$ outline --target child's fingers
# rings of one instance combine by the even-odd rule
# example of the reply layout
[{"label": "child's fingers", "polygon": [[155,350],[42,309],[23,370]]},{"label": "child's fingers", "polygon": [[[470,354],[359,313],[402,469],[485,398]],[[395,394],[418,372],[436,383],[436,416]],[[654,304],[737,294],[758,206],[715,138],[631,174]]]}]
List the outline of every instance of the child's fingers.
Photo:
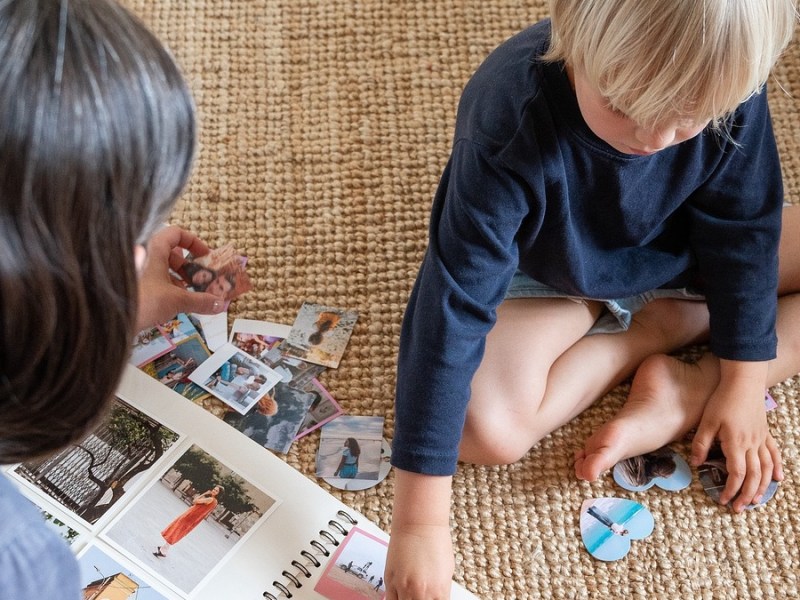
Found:
[{"label": "child's fingers", "polygon": [[705,426],[701,423],[693,439],[691,451],[691,461],[694,466],[698,466],[707,460],[708,453],[713,443],[716,433],[716,428]]},{"label": "child's fingers", "polygon": [[745,453],[740,450],[723,448],[726,458],[726,469],[728,473],[727,480],[725,487],[720,495],[720,504],[727,505],[734,498],[744,482],[747,471],[747,465]]},{"label": "child's fingers", "polygon": [[773,469],[772,478],[777,481],[782,481],[784,477],[782,466],[782,454],[774,439],[771,435],[767,435],[766,446],[772,458],[773,464]]},{"label": "child's fingers", "polygon": [[[737,496],[734,501],[733,507],[736,512],[742,511],[745,507],[753,502],[761,482],[761,466],[758,449],[750,448],[745,453],[745,464],[746,472]],[[734,489],[732,498],[737,494]]]},{"label": "child's fingers", "polygon": [[774,466],[772,456],[766,444],[759,449],[759,454],[761,465],[761,482],[754,498],[754,503],[759,503],[771,482],[773,478]]}]

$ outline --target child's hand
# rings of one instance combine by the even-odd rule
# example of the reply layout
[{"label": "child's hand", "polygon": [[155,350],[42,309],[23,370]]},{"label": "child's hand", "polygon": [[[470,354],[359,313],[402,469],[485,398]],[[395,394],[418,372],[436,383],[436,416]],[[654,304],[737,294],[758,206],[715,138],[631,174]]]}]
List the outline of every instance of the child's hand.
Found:
[{"label": "child's hand", "polygon": [[386,591],[386,600],[446,600],[450,598],[452,580],[454,569],[454,558],[450,530],[448,525],[419,525],[392,529],[385,571]]},{"label": "child's hand", "polygon": [[[761,365],[761,363],[735,363],[731,361],[721,361],[721,377],[719,385],[709,400],[694,438],[692,449],[692,464],[698,466],[704,462],[715,438],[719,439],[725,457],[728,476],[726,485],[720,496],[720,503],[726,505],[733,500],[733,509],[739,513],[749,504],[757,503],[765,492],[772,479],[782,480],[781,460],[780,453],[768,430],[764,404],[765,376],[760,376],[758,366],[745,367],[745,371],[738,370],[738,364]],[[741,376],[744,371],[748,376]],[[765,364],[762,368],[765,374]]]},{"label": "child's hand", "polygon": [[386,600],[444,600],[450,598],[454,565],[454,557],[449,523],[451,487],[451,477],[431,476],[406,471],[398,468],[395,472],[395,493],[390,540],[385,570]]}]

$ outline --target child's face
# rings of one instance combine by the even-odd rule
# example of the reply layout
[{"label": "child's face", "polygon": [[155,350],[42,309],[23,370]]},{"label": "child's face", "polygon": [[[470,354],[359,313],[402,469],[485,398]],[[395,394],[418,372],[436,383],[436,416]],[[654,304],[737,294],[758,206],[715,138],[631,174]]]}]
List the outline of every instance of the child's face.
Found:
[{"label": "child's face", "polygon": [[583,118],[595,135],[617,150],[626,154],[646,156],[695,137],[705,128],[708,122],[699,123],[687,121],[679,121],[654,129],[642,128],[622,113],[613,109],[606,98],[590,84],[584,75],[578,69],[569,69],[569,74]]}]

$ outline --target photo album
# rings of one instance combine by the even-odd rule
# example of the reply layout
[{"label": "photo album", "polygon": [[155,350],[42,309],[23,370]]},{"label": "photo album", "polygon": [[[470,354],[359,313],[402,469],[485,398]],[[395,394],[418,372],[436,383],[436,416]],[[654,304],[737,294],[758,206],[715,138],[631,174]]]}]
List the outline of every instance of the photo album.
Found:
[{"label": "photo album", "polygon": [[[293,440],[334,420],[342,411],[315,377],[322,369],[300,359],[315,351],[319,364],[336,365],[336,348],[344,342],[333,334],[328,348],[311,336],[311,348],[283,325],[260,333],[236,330],[211,353],[182,315],[175,320],[143,332],[112,406],[102,423],[83,439],[56,454],[5,468],[6,474],[41,511],[43,519],[60,534],[78,558],[85,598],[127,598],[139,600],[284,599],[380,600],[385,597],[384,572],[388,535],[368,519],[336,498],[274,453],[286,451]],[[322,438],[324,454],[318,465],[319,476],[345,478],[354,470],[347,440],[358,435],[365,450],[350,481],[374,484],[382,465],[366,456],[373,445],[380,454],[382,417],[359,420],[345,418]],[[352,316],[329,313],[308,322],[315,333],[327,334]],[[475,597],[454,582],[451,598],[467,599]]]}]

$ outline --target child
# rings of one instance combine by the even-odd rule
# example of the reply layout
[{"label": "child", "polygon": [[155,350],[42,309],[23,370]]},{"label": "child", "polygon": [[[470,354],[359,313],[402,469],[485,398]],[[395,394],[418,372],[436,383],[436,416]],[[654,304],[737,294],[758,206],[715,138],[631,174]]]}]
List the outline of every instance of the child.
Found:
[{"label": "child", "polygon": [[[783,201],[780,166],[763,87],[770,69],[792,36],[795,14],[792,0],[551,0],[551,17],[505,42],[489,56],[467,85],[459,106],[453,149],[434,200],[428,248],[407,308],[400,340],[393,463],[397,469],[391,543],[386,566],[387,598],[448,598],[453,562],[449,525],[450,480],[459,459],[482,464],[510,463],[635,371],[631,396],[618,416],[590,438],[576,457],[576,476],[591,480],[623,458],[656,449],[697,426],[692,461],[699,464],[715,436],[722,441],[734,477],[723,494],[740,510],[781,476],[780,454],[766,427],[764,388],[800,370],[796,324],[800,318],[798,296],[785,295],[800,289],[800,251],[787,243],[800,235],[800,213],[786,208],[778,273],[778,252]],[[712,352],[693,367],[662,354],[707,339]]]},{"label": "child", "polygon": [[[209,249],[194,236],[173,226],[153,233],[166,217],[190,173],[195,137],[194,109],[189,91],[171,56],[142,24],[111,0],[7,0],[0,5],[0,308],[0,464],[24,461],[57,450],[82,435],[104,414],[128,359],[135,331],[172,317],[177,311],[219,312],[222,304],[214,296],[189,292],[174,285],[168,269],[181,267],[180,248],[206,255]],[[80,598],[77,563],[66,546],[48,529],[43,519],[5,477],[0,478],[0,589],[6,598]]]}]

